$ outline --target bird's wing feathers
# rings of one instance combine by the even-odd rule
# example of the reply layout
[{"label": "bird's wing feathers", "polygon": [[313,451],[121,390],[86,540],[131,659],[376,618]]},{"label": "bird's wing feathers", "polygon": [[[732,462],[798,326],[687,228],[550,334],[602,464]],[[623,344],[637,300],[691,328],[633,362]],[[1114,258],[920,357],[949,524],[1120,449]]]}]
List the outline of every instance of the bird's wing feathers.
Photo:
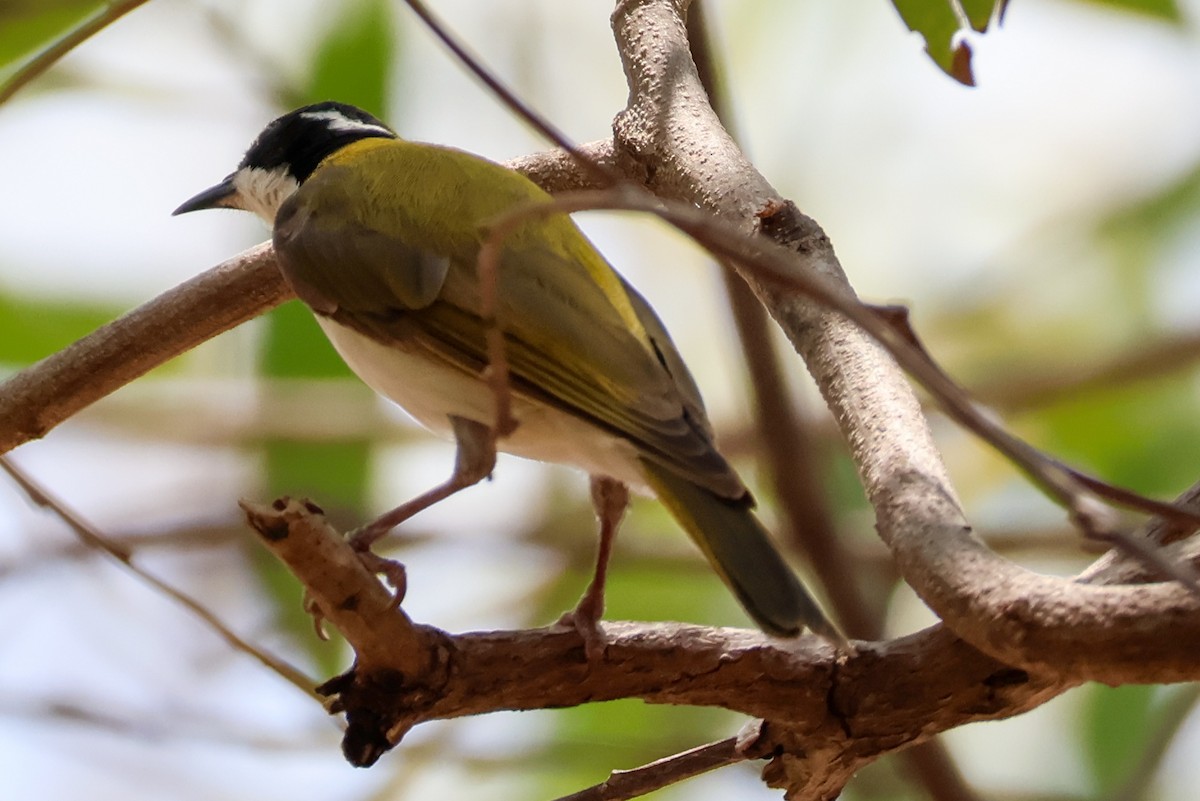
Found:
[{"label": "bird's wing feathers", "polygon": [[[745,496],[744,485],[712,445],[710,429],[697,388],[662,325],[646,302],[609,267],[567,217],[533,219],[506,241],[500,264],[497,318],[504,332],[512,391],[573,414],[632,442],[647,457],[729,499]],[[313,177],[283,207],[276,222],[274,244],[283,273],[314,310],[379,341],[412,344],[414,339],[450,364],[477,376],[487,365],[486,326],[479,314],[478,238],[458,253],[438,253],[410,243],[439,240],[420,231],[398,230],[396,221],[348,204],[342,190]]]},{"label": "bird's wing feathers", "polygon": [[275,221],[273,242],[283,273],[300,298],[317,312],[328,315],[342,307],[364,312],[385,312],[397,304],[410,309],[425,308],[437,299],[450,266],[449,257],[410,246],[367,225],[344,213],[335,193],[323,194],[317,203],[309,193],[298,192],[283,204]]}]

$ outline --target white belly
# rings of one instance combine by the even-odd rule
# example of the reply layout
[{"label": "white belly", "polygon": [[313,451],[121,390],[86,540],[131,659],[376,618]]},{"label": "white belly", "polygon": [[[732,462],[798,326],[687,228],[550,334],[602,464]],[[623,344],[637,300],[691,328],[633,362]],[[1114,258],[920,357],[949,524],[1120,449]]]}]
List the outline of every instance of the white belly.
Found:
[{"label": "white belly", "polygon": [[[317,315],[317,321],[348,366],[372,389],[396,403],[423,426],[444,437],[453,436],[448,418],[452,415],[492,426],[495,417],[493,392],[480,379],[405,351],[386,346],[326,318]],[[514,396],[512,400],[513,416],[519,425],[512,434],[498,442],[499,450],[535,460],[574,466],[593,474],[615,478],[642,492],[648,492],[638,466],[634,447],[626,441],[602,431],[580,419],[530,399]]]}]

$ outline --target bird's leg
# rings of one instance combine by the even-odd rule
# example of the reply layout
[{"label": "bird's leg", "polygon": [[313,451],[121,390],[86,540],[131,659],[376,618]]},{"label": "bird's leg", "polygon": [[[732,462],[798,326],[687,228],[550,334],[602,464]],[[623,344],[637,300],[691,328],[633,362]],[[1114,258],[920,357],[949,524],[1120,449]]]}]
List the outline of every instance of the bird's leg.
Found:
[{"label": "bird's leg", "polygon": [[380,557],[371,552],[371,546],[395,527],[416,514],[489,476],[494,468],[496,457],[495,437],[485,424],[451,415],[450,420],[457,447],[454,471],[447,481],[381,515],[373,521],[351,532],[349,542],[369,569],[384,575],[396,590],[397,603],[403,598],[405,585],[404,566],[398,562]]},{"label": "bird's leg", "polygon": [[598,550],[593,578],[573,611],[566,614],[559,622],[574,626],[584,640],[586,653],[589,659],[600,657],[603,652],[603,636],[599,630],[598,623],[604,612],[606,576],[614,539],[629,502],[629,491],[624,483],[608,477],[592,476],[590,486],[592,501],[600,528]]}]

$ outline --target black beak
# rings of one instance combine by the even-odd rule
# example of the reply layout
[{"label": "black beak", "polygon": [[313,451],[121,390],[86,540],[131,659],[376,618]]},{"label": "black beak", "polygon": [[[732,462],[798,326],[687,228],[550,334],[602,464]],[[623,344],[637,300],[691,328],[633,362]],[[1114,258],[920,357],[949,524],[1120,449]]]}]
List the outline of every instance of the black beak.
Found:
[{"label": "black beak", "polygon": [[173,216],[194,211],[217,208],[240,208],[236,201],[237,191],[233,182],[234,175],[232,173],[219,183],[203,191],[189,199],[172,212]]}]

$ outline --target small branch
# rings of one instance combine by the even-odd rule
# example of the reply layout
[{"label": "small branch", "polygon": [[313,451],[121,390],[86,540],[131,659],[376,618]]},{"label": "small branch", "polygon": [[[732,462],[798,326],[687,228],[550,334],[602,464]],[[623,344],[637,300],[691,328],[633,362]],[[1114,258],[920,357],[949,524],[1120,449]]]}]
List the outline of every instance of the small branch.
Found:
[{"label": "small branch", "polygon": [[[1134,588],[1085,588],[1067,580],[1032,573],[990,551],[967,527],[956,499],[929,472],[911,471],[892,476],[898,483],[878,495],[877,514],[895,528],[880,526],[882,536],[892,547],[903,574],[935,612],[972,644],[1009,663],[1074,677],[1082,669],[1084,679],[1121,682],[1139,665],[1156,676],[1185,675],[1194,656],[1184,645],[1200,634],[1200,599],[1185,586],[1171,584]],[[646,200],[643,192],[617,189],[563,194],[551,202],[520,205],[491,221],[486,247],[493,247],[517,220],[594,208],[635,210],[656,214],[720,256],[740,263],[754,278],[789,287],[832,307],[885,345],[938,399],[953,416],[966,416],[995,434],[984,438],[1004,454],[1020,453],[1019,467],[1063,482],[1057,487],[1085,508],[1106,509],[1091,499],[1077,473],[1046,457],[986,417],[913,341],[825,276],[793,271],[791,255],[744,238],[729,226],[681,203]],[[1132,502],[1164,513],[1192,528],[1199,512],[1181,505],[1158,502],[1119,489]],[[1035,650],[1024,646],[1033,638],[1039,642]],[[1004,598],[1005,607],[996,607],[996,597]]]},{"label": "small branch", "polygon": [[301,672],[281,659],[267,653],[238,636],[201,603],[136,565],[129,550],[115,543],[42,487],[4,455],[0,457],[0,468],[8,474],[33,503],[50,511],[61,519],[85,545],[109,556],[155,590],[188,610],[234,650],[248,655],[310,697],[316,698],[313,688],[315,683]]},{"label": "small branch", "polygon": [[604,782],[560,798],[556,801],[627,801],[716,769],[745,761],[747,756],[738,748],[738,738],[728,738],[661,759],[635,769],[615,771]]},{"label": "small branch", "polygon": [[306,588],[310,606],[339,630],[354,650],[358,669],[368,673],[384,666],[411,678],[429,676],[435,668],[434,646],[436,641],[427,627],[418,627],[398,608],[393,593],[377,579],[343,535],[329,526],[319,508],[307,501],[282,499],[269,506],[241,501],[251,527],[261,535],[263,545],[285,564]]},{"label": "small branch", "polygon": [[[828,456],[801,413],[781,371],[781,356],[770,331],[770,317],[731,263],[721,262],[722,278],[750,377],[756,412],[751,416],[758,428],[758,449],[763,452],[777,500],[786,520],[789,537],[800,553],[806,556],[823,588],[844,631],[852,638],[875,639],[880,635],[882,609],[871,609],[857,581],[853,558],[837,531],[821,474]],[[722,126],[735,137],[728,95],[724,92],[702,2],[693,2],[686,19],[687,36],[700,81]]]},{"label": "small branch", "polygon": [[[518,157],[507,162],[507,166],[525,175],[550,194],[566,191],[603,188],[609,184],[610,180],[597,180],[592,171],[582,168],[575,157],[561,150],[550,150],[528,156]],[[607,171],[615,169],[612,139],[592,142],[577,146],[578,153],[590,163],[598,165]]]},{"label": "small branch", "polygon": [[[630,104],[614,123],[618,163],[632,173],[641,163],[654,165],[644,176],[653,192],[706,209],[748,234],[756,227],[789,251],[788,257],[765,247],[750,255],[747,240],[722,227],[718,246],[715,226],[698,214],[656,211],[719,254],[738,262],[746,279],[803,356],[845,436],[876,514],[879,533],[892,549],[904,577],[945,622],[970,642],[1007,662],[1082,673],[1096,679],[1118,681],[1136,668],[1137,655],[1125,662],[1119,652],[1147,656],[1168,674],[1187,672],[1185,649],[1164,648],[1128,629],[1148,626],[1169,639],[1200,627],[1200,605],[1176,585],[1155,585],[1138,588],[1081,588],[1069,581],[1032,574],[991,552],[971,534],[915,397],[896,364],[872,338],[876,338],[946,404],[950,413],[1027,471],[1046,491],[1071,507],[1074,518],[1095,527],[1098,505],[1071,474],[1007,432],[880,315],[863,313],[820,226],[778,195],[738,150],[709,107],[689,54],[681,0],[623,0],[612,18],[630,89]],[[1151,502],[1146,506],[1181,520],[1196,515]],[[1120,664],[1104,664],[1100,642]],[[1032,630],[1038,647],[1028,647]]]},{"label": "small branch", "polygon": [[603,163],[594,161],[561,131],[529,106],[481,62],[420,0],[403,0],[440,41],[452,52],[459,62],[465,66],[512,111],[564,151],[588,177],[589,181],[602,186],[613,182],[617,175]]},{"label": "small branch", "polygon": [[[802,740],[789,755],[804,755],[814,766],[834,761],[847,775],[873,759],[963,723],[1018,714],[1104,670],[1112,683],[1200,680],[1191,631],[1182,629],[1178,663],[1168,664],[1142,650],[1144,660],[1109,657],[1109,651],[1125,648],[1111,632],[1086,646],[1074,641],[1066,658],[1069,673],[1056,663],[1037,673],[1002,663],[964,644],[942,626],[886,643],[856,643],[854,653],[840,654],[815,638],[779,642],[757,632],[671,624],[604,623],[605,648],[600,658],[588,658],[581,635],[572,626],[450,635],[414,624],[394,606],[390,592],[364,567],[340,534],[329,527],[313,506],[298,502],[280,502],[268,508],[246,505],[254,527],[264,535],[264,543],[301,578],[320,613],[343,632],[359,656],[354,670],[326,684],[323,692],[336,696],[332,709],[347,712],[347,753],[355,764],[369,764],[421,722],[508,710],[533,710],[632,697],[655,703],[717,706],[768,720],[775,729]],[[1080,590],[1147,590],[1151,587],[1103,587],[1120,573],[1112,571],[1091,576],[1092,585],[1071,584]],[[1041,641],[1047,663],[1061,658]],[[1127,594],[1113,603],[1130,602]]]},{"label": "small branch", "polygon": [[[796,401],[782,377],[780,356],[769,331],[769,316],[731,265],[722,263],[722,278],[749,372],[757,412],[751,416],[759,429],[758,446],[765,454],[778,503],[786,519],[791,541],[807,556],[843,628],[852,638],[875,639],[881,635],[883,609],[867,600],[862,574],[843,538],[839,537],[820,474],[827,457],[812,427],[797,410]],[[917,783],[922,785],[932,801],[971,801],[978,796],[968,784],[941,740],[931,739],[903,751],[901,756]],[[721,123],[736,140],[728,96],[724,91],[702,1],[693,2],[686,20],[688,39],[700,80]]]},{"label": "small branch", "polygon": [[431,699],[441,696],[448,678],[448,665],[451,655],[447,637],[435,628],[415,625],[399,607],[396,597],[380,582],[344,536],[329,526],[319,508],[306,501],[281,499],[269,506],[241,501],[249,523],[261,536],[262,543],[301,581],[306,591],[306,604],[319,624],[327,620],[339,630],[356,653],[354,669],[319,686],[317,692],[332,699],[327,706],[331,712],[344,712],[348,723],[342,749],[348,761],[357,766],[370,766],[409,730],[392,711],[398,706],[407,709],[423,709]]},{"label": "small branch", "polygon": [[27,61],[0,85],[0,104],[6,101],[22,88],[43,74],[52,66],[75,48],[113,23],[146,2],[146,0],[124,0],[124,2],[111,2],[107,4],[66,34],[52,42]]},{"label": "small branch", "polygon": [[1193,368],[1200,359],[1200,333],[1189,333],[1144,343],[1099,362],[1085,363],[1075,360],[1052,369],[1023,367],[994,380],[985,382],[973,387],[974,394],[984,403],[1012,413],[1019,413],[1043,407],[1075,396],[1126,386],[1132,383],[1170,376]]}]

